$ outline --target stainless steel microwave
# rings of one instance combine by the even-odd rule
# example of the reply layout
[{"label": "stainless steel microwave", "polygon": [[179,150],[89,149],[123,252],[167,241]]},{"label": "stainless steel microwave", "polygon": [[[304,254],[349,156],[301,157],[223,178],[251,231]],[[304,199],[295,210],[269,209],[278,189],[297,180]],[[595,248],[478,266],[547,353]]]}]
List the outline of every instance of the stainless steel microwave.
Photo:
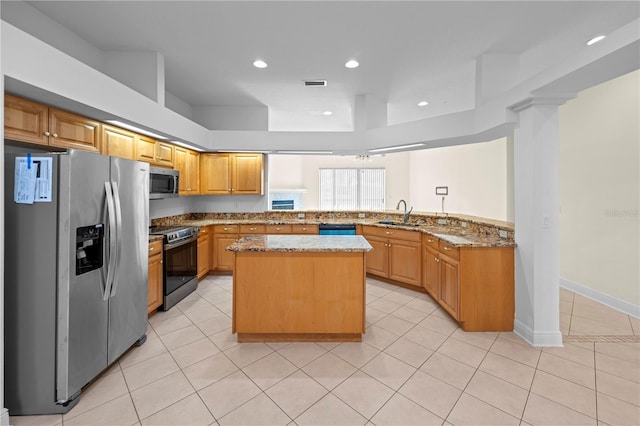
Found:
[{"label": "stainless steel microwave", "polygon": [[149,172],[149,199],[158,199],[178,197],[179,179],[179,171],[176,170],[150,167]]}]

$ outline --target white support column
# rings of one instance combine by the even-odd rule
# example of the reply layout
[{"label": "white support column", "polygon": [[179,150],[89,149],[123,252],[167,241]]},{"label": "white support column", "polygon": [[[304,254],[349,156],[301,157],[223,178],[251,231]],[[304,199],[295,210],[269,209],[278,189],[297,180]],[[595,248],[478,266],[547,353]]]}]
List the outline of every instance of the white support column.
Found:
[{"label": "white support column", "polygon": [[[0,212],[0,426],[9,426],[9,414],[8,410],[4,405],[4,311],[4,239],[4,207]],[[4,143],[0,143],[0,199],[4,200]],[[4,97],[0,101],[0,140],[4,141]],[[1,55],[0,56],[0,93],[4,94],[4,76]]]},{"label": "white support column", "polygon": [[558,145],[559,141],[558,106],[566,101],[568,97],[556,98],[534,98],[523,101],[510,107],[518,116],[519,125],[514,134],[514,201],[515,237],[517,245],[515,256],[515,286],[516,308],[514,332],[534,346],[562,346],[562,336],[559,321],[558,219],[559,213],[558,188]]}]

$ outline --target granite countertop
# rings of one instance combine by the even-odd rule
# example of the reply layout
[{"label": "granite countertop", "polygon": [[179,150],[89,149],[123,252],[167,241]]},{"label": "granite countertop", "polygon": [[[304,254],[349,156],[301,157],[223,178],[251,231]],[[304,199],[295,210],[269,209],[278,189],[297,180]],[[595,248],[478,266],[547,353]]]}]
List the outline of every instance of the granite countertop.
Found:
[{"label": "granite countertop", "polygon": [[264,225],[285,225],[289,224],[298,225],[302,224],[307,225],[317,225],[323,223],[345,224],[350,223],[385,228],[406,230],[411,231],[425,233],[441,239],[455,247],[516,247],[515,242],[510,239],[502,238],[496,235],[467,231],[463,229],[444,226],[435,226],[415,224],[386,224],[382,223],[377,219],[343,219],[345,218],[331,219],[326,218],[324,219],[303,219],[293,220],[289,219],[277,220],[243,219],[217,219],[187,220],[181,224],[192,226],[227,225],[261,224]]},{"label": "granite countertop", "polygon": [[238,252],[244,251],[265,252],[366,252],[372,250],[371,246],[364,237],[359,235],[352,236],[316,235],[253,235],[242,237],[227,248],[227,250]]}]

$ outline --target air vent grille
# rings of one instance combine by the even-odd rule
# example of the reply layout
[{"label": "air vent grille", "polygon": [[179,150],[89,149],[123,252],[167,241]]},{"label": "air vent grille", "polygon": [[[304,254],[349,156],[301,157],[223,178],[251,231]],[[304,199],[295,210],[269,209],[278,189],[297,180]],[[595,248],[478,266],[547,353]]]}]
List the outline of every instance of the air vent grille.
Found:
[{"label": "air vent grille", "polygon": [[327,81],[325,80],[303,80],[304,86],[310,86],[322,87],[327,86]]}]

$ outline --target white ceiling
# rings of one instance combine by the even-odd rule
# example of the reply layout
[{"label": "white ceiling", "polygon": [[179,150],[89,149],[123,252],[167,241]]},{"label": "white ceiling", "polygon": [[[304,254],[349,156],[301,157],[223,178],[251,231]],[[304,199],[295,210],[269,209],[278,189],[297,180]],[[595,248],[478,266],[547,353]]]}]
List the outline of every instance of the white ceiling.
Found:
[{"label": "white ceiling", "polygon": [[[475,58],[488,53],[517,55],[529,69],[520,69],[521,79],[584,47],[586,41],[597,34],[609,32],[637,18],[639,14],[639,2],[635,1],[529,1],[408,1],[342,1],[338,2],[288,1],[199,1],[195,2],[173,1],[33,1],[28,3],[102,51],[158,51],[165,57],[165,90],[192,106],[267,106],[269,113],[269,130],[353,130],[351,112],[355,96],[363,94],[387,103],[389,125],[473,108],[475,104]],[[327,79],[328,87],[304,88],[303,79]],[[251,65],[256,57],[265,60],[270,66],[260,71]],[[343,66],[351,57],[360,61],[360,67],[352,70]],[[427,107],[417,107],[417,101],[429,100]],[[334,111],[330,117],[321,115],[325,110]]]}]

